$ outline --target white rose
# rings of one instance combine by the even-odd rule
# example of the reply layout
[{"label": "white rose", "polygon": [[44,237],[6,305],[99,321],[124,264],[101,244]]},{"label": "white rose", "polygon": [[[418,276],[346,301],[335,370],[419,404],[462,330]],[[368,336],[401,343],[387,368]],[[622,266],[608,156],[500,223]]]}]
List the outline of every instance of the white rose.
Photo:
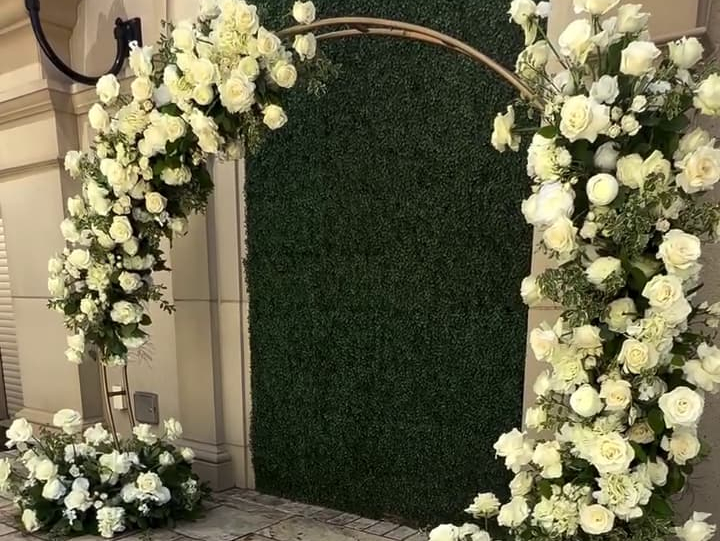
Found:
[{"label": "white rose", "polygon": [[82,153],[78,151],[70,151],[66,153],[64,160],[64,167],[67,172],[74,178],[78,177],[80,173],[80,164],[82,156]]},{"label": "white rose", "polygon": [[569,70],[561,70],[554,76],[552,82],[554,87],[558,89],[562,95],[568,96],[572,95],[575,91],[575,83],[572,74]]},{"label": "white rose", "polygon": [[518,151],[521,138],[519,135],[512,133],[515,123],[515,114],[513,106],[508,106],[505,114],[498,113],[494,120],[494,127],[490,142],[497,151],[504,152],[508,147],[514,151]]},{"label": "white rose", "polygon": [[572,409],[579,415],[583,417],[591,417],[603,410],[603,404],[599,394],[592,386],[586,384],[579,387],[570,397],[570,404]]},{"label": "white rose", "polygon": [[430,531],[429,536],[429,541],[459,541],[459,535],[458,528],[453,525],[449,524],[441,524]]},{"label": "white rose", "polygon": [[253,82],[258,76],[260,72],[260,68],[258,63],[256,59],[250,56],[244,56],[238,64],[237,70],[248,79]]},{"label": "white rose", "polygon": [[476,496],[470,506],[464,511],[469,514],[470,514],[476,518],[488,518],[496,515],[499,511],[500,503],[496,496],[492,493],[481,493]]},{"label": "white rose", "polygon": [[132,431],[135,437],[140,441],[149,445],[152,445],[158,441],[157,435],[153,432],[151,427],[147,424],[140,424],[134,427]]},{"label": "white rose", "polygon": [[604,75],[594,82],[590,90],[590,95],[597,103],[613,104],[619,95],[619,89],[617,76]]},{"label": "white rose", "polygon": [[716,149],[709,146],[703,146],[686,156],[677,166],[681,169],[681,173],[677,176],[676,183],[687,193],[695,193],[712,189],[716,183],[720,180],[720,149]]},{"label": "white rose", "polygon": [[644,444],[654,443],[655,439],[655,434],[653,430],[647,422],[637,422],[631,426],[627,433],[629,440],[637,443]]},{"label": "white rose", "polygon": [[522,207],[522,211],[528,223],[540,228],[544,228],[549,226],[562,217],[570,217],[574,210],[574,193],[571,189],[567,189],[561,182],[547,182],[543,183],[538,193],[531,195],[530,198],[524,201]]},{"label": "white rose", "polygon": [[701,83],[695,92],[694,105],[696,108],[700,109],[703,114],[714,116],[720,115],[720,75],[714,73]]},{"label": "white rose", "polygon": [[308,1],[304,2],[300,1],[296,1],[293,6],[292,14],[294,19],[299,23],[304,24],[310,24],[316,19],[316,8],[312,1]]},{"label": "white rose", "polygon": [[532,473],[527,471],[522,471],[514,476],[514,477],[509,484],[510,491],[512,496],[525,496],[531,491],[534,480]]},{"label": "white rose", "polygon": [[694,430],[682,429],[675,429],[669,440],[665,442],[665,446],[669,452],[669,458],[679,465],[684,465],[689,461],[698,456],[701,450],[701,442],[697,437]]},{"label": "white rose", "polygon": [[617,30],[621,33],[636,33],[646,28],[650,15],[649,13],[643,13],[639,10],[643,9],[641,4],[628,4],[620,7],[618,11],[617,21]]},{"label": "white rose", "polygon": [[620,260],[613,257],[608,256],[606,257],[601,257],[592,262],[585,272],[588,281],[600,289],[604,288],[604,283],[609,277],[622,271],[622,264]]},{"label": "white rose", "polygon": [[544,297],[537,283],[537,278],[532,275],[524,278],[521,284],[521,296],[525,304],[530,307],[534,307],[541,303]]},{"label": "white rose", "polygon": [[633,114],[629,114],[623,116],[620,124],[623,131],[629,135],[632,136],[636,135],[640,130],[642,126],[637,119]]},{"label": "white rose", "polygon": [[678,274],[682,276],[684,271],[687,271],[695,266],[701,255],[701,242],[696,236],[686,233],[678,229],[672,229],[663,236],[663,241],[659,247],[657,257],[663,261],[669,274]]},{"label": "white rose", "polygon": [[21,518],[21,520],[26,531],[30,533],[34,532],[40,529],[42,526],[38,519],[35,511],[31,509],[24,509]]},{"label": "white rose", "polygon": [[62,428],[63,432],[70,435],[78,433],[82,429],[83,421],[81,414],[79,412],[69,409],[61,409],[53,416],[53,424],[55,427]]},{"label": "white rose", "polygon": [[180,449],[181,455],[184,461],[188,463],[192,463],[195,458],[195,454],[193,450],[188,447],[184,447]]},{"label": "white rose", "polygon": [[124,523],[125,509],[118,507],[103,506],[97,511],[96,516],[98,524],[98,530],[101,536],[105,538],[112,538],[116,533],[124,531],[126,527]]},{"label": "white rose", "polygon": [[720,350],[716,347],[703,343],[698,347],[697,351],[699,359],[687,361],[683,367],[683,369],[689,382],[708,392],[716,392],[720,383]]},{"label": "white rose", "polygon": [[295,67],[287,60],[280,60],[271,68],[271,78],[277,85],[283,88],[290,88],[294,86],[297,80],[297,72]]},{"label": "white rose", "polygon": [[621,53],[621,60],[620,71],[625,74],[640,77],[650,72],[653,68],[655,60],[661,55],[661,51],[657,48],[653,42],[645,41],[636,41],[629,44]]},{"label": "white rose", "polygon": [[139,249],[139,243],[138,239],[133,237],[123,243],[123,249],[125,253],[131,256],[136,255]]},{"label": "white rose", "polygon": [[660,458],[655,461],[649,461],[647,464],[647,475],[654,486],[665,486],[667,482],[667,478],[669,471],[667,464]]},{"label": "white rose", "polygon": [[257,33],[257,47],[258,53],[266,57],[273,57],[279,52],[281,45],[281,39],[273,33],[268,31],[262,26]]},{"label": "white rose", "polygon": [[596,205],[603,206],[608,205],[614,201],[618,194],[619,188],[617,179],[613,176],[605,173],[601,173],[591,177],[588,181],[586,189],[590,202]]},{"label": "white rose", "polygon": [[192,92],[192,97],[194,101],[200,105],[207,105],[211,103],[215,96],[213,88],[211,85],[201,85],[194,88]]},{"label": "white rose", "polygon": [[88,118],[90,126],[95,130],[101,133],[104,133],[108,131],[110,127],[110,118],[106,110],[99,103],[95,103],[88,112]]},{"label": "white rose", "polygon": [[531,331],[529,341],[534,354],[538,361],[547,361],[551,356],[555,348],[559,344],[559,340],[556,334],[553,330],[549,329],[536,328]]},{"label": "white rose", "polygon": [[92,262],[92,258],[90,254],[87,250],[81,249],[73,249],[68,256],[67,261],[74,266],[80,269],[87,269]]},{"label": "white rose", "polygon": [[544,425],[547,420],[547,414],[546,410],[542,407],[534,407],[526,409],[525,419],[525,423],[526,427],[535,430],[542,429]]},{"label": "white rose", "polygon": [[140,76],[149,77],[153,72],[153,64],[152,60],[154,52],[152,46],[146,46],[140,47],[136,46],[131,48],[129,59],[129,64],[135,76]]},{"label": "white rose", "polygon": [[96,84],[96,92],[101,102],[108,104],[114,101],[119,96],[120,86],[118,81],[114,74],[106,74],[99,78]]},{"label": "white rose", "polygon": [[165,467],[173,465],[175,462],[174,458],[172,454],[168,452],[164,452],[158,457],[158,461],[161,466],[165,466]]},{"label": "white rose", "polygon": [[145,195],[145,206],[148,212],[155,214],[158,214],[164,211],[166,207],[167,199],[158,192],[150,192]]},{"label": "white rose", "polygon": [[663,394],[659,399],[658,404],[664,415],[665,423],[668,428],[683,427],[695,427],[704,409],[704,397],[700,394],[687,387],[681,386],[668,393]]},{"label": "white rose", "polygon": [[244,2],[239,2],[235,4],[234,11],[234,20],[233,22],[242,33],[252,34],[258,31],[259,21],[256,5],[250,5]]},{"label": "white rose", "polygon": [[648,106],[648,102],[647,98],[643,95],[638,95],[634,97],[630,107],[630,110],[636,113],[641,113],[645,111]]},{"label": "white rose", "polygon": [[125,271],[120,273],[118,278],[118,282],[121,287],[125,292],[130,293],[136,290],[141,287],[142,283],[142,279],[138,274]]},{"label": "white rose", "polygon": [[132,236],[133,232],[132,227],[128,218],[124,216],[115,216],[108,231],[111,238],[118,243],[123,243],[129,240]]},{"label": "white rose", "polygon": [[602,347],[602,341],[600,337],[600,329],[592,325],[585,325],[573,328],[572,343],[573,346],[579,349],[594,349]]},{"label": "white rose", "polygon": [[572,142],[583,139],[593,142],[596,140],[600,133],[606,130],[610,124],[609,113],[609,107],[599,104],[594,100],[583,95],[578,95],[570,98],[565,102],[561,110],[561,118],[560,129],[563,135]]},{"label": "white rose", "polygon": [[183,218],[172,218],[169,222],[169,226],[173,232],[179,235],[183,235],[187,233],[188,229],[188,223],[187,219]]},{"label": "white rose", "polygon": [[136,323],[139,323],[143,315],[143,310],[141,306],[125,301],[119,301],[114,303],[110,314],[112,321],[125,325]]},{"label": "white rose", "polygon": [[617,162],[617,179],[624,185],[634,189],[642,187],[644,183],[644,178],[642,172],[642,166],[644,162],[643,158],[637,154],[633,154],[620,158]]},{"label": "white rose", "polygon": [[561,255],[566,256],[573,252],[577,247],[577,229],[569,218],[563,216],[559,218],[543,232],[543,242],[547,248],[556,252]]},{"label": "white rose", "polygon": [[591,535],[600,535],[611,531],[614,525],[615,514],[602,505],[596,504],[584,506],[580,508],[580,525],[583,531]]},{"label": "white rose", "polygon": [[34,463],[33,475],[39,480],[46,481],[57,476],[58,470],[57,465],[53,463],[50,459],[46,458],[42,458]]},{"label": "white rose", "polygon": [[271,130],[276,130],[284,126],[287,122],[287,116],[284,110],[279,106],[271,104],[265,107],[263,111],[263,121]]},{"label": "white rose", "polygon": [[192,174],[189,168],[185,166],[182,166],[177,168],[164,168],[161,174],[161,178],[167,185],[180,185],[188,183],[192,180]]},{"label": "white rose", "polygon": [[317,48],[317,44],[316,37],[311,33],[301,35],[297,35],[294,40],[293,47],[298,54],[301,60],[310,59],[314,58],[316,56]]},{"label": "white rose", "polygon": [[608,379],[602,382],[599,396],[604,399],[607,411],[623,411],[632,403],[632,390],[630,382],[622,379],[615,380],[613,379]]},{"label": "white rose", "polygon": [[681,280],[675,276],[669,275],[656,275],[648,282],[643,290],[642,295],[649,300],[650,306],[659,310],[665,310],[670,308],[678,302],[684,300],[682,284]]},{"label": "white rose", "polygon": [[698,128],[686,134],[680,139],[677,151],[672,158],[677,162],[680,162],[689,154],[701,147],[707,146],[711,144],[712,138],[708,132],[701,128]]},{"label": "white rose", "polygon": [[595,15],[603,15],[607,13],[615,7],[616,7],[620,0],[574,0],[574,9],[576,14],[586,12]]},{"label": "white rose", "polygon": [[644,181],[654,177],[656,181],[659,181],[664,183],[668,181],[670,177],[672,167],[669,161],[665,159],[662,153],[658,150],[655,150],[648,158],[644,160],[641,171]]},{"label": "white rose", "polygon": [[165,436],[168,441],[174,441],[182,437],[183,431],[182,425],[176,420],[171,418],[164,421]]},{"label": "white rose", "polygon": [[152,81],[146,77],[137,77],[131,84],[131,92],[134,99],[136,101],[142,102],[151,99],[153,95],[154,87]]},{"label": "white rose", "polygon": [[195,37],[195,33],[192,22],[188,21],[180,21],[173,30],[171,36],[175,47],[184,52],[189,52],[193,50],[196,42]]},{"label": "white rose", "polygon": [[537,397],[545,396],[551,390],[552,386],[552,382],[548,371],[542,371],[538,376],[533,384],[533,391]]},{"label": "white rose", "polygon": [[612,302],[609,306],[603,321],[607,323],[610,330],[619,333],[624,333],[630,324],[637,315],[637,309],[632,298],[625,297]]},{"label": "white rose", "polygon": [[58,274],[62,272],[64,268],[64,262],[58,257],[56,256],[51,258],[48,262],[48,272],[52,275]]},{"label": "white rose", "polygon": [[497,520],[498,524],[505,527],[512,528],[519,526],[530,514],[530,510],[525,497],[517,496],[512,498],[510,502],[501,507]]},{"label": "white rose", "polygon": [[542,478],[551,479],[562,477],[562,459],[559,451],[561,447],[557,441],[538,443],[532,455],[532,462],[541,468],[540,474]]},{"label": "white rose", "polygon": [[53,298],[62,298],[66,296],[67,292],[67,288],[65,284],[64,279],[60,276],[52,276],[48,278],[48,290],[50,294]]},{"label": "white rose", "polygon": [[694,37],[689,38],[683,37],[682,39],[669,43],[669,52],[672,62],[678,67],[682,69],[690,69],[702,59],[704,48],[698,39]]},{"label": "white rose", "polygon": [[33,436],[33,429],[31,424],[24,418],[20,418],[13,421],[13,422],[6,432],[6,436],[8,440],[8,443],[15,444],[28,442]]},{"label": "white rose", "polygon": [[578,19],[570,23],[560,35],[558,39],[558,43],[561,53],[578,63],[585,63],[588,55],[594,47],[592,39],[594,33],[591,25],[589,21],[585,19]]},{"label": "white rose", "polygon": [[602,144],[597,150],[594,157],[594,165],[598,168],[605,171],[612,171],[616,169],[619,155],[619,152],[612,141]]},{"label": "white rose", "polygon": [[228,111],[235,113],[249,111],[255,100],[255,84],[245,78],[237,77],[231,77],[224,82],[219,88],[221,102]]},{"label": "white rose", "polygon": [[525,434],[514,428],[512,431],[501,435],[493,447],[496,452],[496,456],[504,457],[506,467],[516,473],[520,471],[521,467],[529,463],[532,457],[534,441],[525,438]]},{"label": "white rose", "polygon": [[597,469],[600,474],[610,474],[614,473],[619,474],[626,473],[635,455],[633,448],[621,435],[615,432],[609,434],[597,436],[593,442],[590,451],[590,461]]},{"label": "white rose", "polygon": [[619,354],[618,360],[625,365],[625,369],[631,373],[636,374],[640,374],[657,366],[658,362],[658,354],[656,350],[653,346],[641,342],[635,339],[629,338],[624,341]]},{"label": "white rose", "polygon": [[44,486],[42,492],[42,498],[53,501],[57,500],[64,496],[66,492],[66,488],[61,481],[57,478],[53,478],[48,480]]},{"label": "white rose", "polygon": [[110,441],[110,435],[108,431],[103,427],[101,423],[96,423],[95,425],[86,429],[83,435],[85,440],[89,444],[96,446]]},{"label": "white rose", "polygon": [[685,522],[682,527],[676,527],[675,532],[681,541],[709,541],[714,535],[717,527],[704,521],[712,515],[705,513],[694,512],[692,518]]}]

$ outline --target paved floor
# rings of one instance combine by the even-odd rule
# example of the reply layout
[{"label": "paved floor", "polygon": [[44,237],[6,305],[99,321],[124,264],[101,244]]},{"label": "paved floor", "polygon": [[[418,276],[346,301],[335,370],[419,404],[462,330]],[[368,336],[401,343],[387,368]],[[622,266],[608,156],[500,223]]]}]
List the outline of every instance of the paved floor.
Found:
[{"label": "paved floor", "polygon": [[[146,534],[131,533],[117,537],[127,541],[182,541],[186,540],[219,541],[426,541],[427,537],[423,532],[389,522],[372,520],[330,509],[298,503],[248,490],[235,489],[214,494],[205,518],[197,522],[180,524],[171,530],[156,531]],[[16,516],[11,502],[5,500],[0,510],[0,541],[35,540],[34,536],[24,535],[16,529]],[[91,539],[87,537],[78,540]]]}]

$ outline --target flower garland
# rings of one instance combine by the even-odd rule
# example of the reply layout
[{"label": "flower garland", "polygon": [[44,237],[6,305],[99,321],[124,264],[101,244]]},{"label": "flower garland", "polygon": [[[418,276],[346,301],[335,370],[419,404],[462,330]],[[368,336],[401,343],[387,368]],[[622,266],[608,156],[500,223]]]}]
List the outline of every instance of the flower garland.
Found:
[{"label": "flower garland", "polygon": [[[189,214],[205,210],[213,185],[206,163],[214,155],[233,160],[256,148],[267,132],[282,128],[289,119],[281,106],[282,94],[301,81],[310,92],[322,92],[324,81],[333,75],[333,68],[318,55],[314,34],[297,35],[291,45],[261,25],[257,7],[242,0],[201,0],[198,20],[169,25],[157,46],[133,47],[129,63],[136,77],[131,83],[131,96],[120,95],[120,84],[113,74],[101,77],[96,88],[100,102],[92,106],[87,117],[96,134],[89,152],[70,151],[65,158],[65,167],[72,177],[82,182],[81,193],[67,201],[69,215],[60,226],[68,247],[49,261],[49,306],[63,313],[70,332],[66,357],[79,364],[87,354],[107,365],[125,365],[129,351],[146,343],[150,318],[147,304],[157,300],[167,312],[174,309],[163,297],[163,286],[154,282],[153,272],[167,269],[160,242],[186,234]],[[316,18],[314,3],[297,1],[291,13],[296,21],[307,25]]]},{"label": "flower garland", "polygon": [[20,508],[22,526],[29,532],[44,530],[55,536],[98,534],[107,539],[132,528],[144,529],[164,526],[181,519],[194,519],[202,514],[202,503],[210,492],[192,472],[193,451],[188,448],[177,449],[171,443],[182,436],[182,426],[173,419],[165,421],[163,437],[158,437],[147,424],[135,427],[132,437],[114,445],[113,436],[98,423],[82,433],[83,421],[79,413],[68,409],[58,411],[52,419],[58,433],[43,432],[38,436],[34,435],[32,426],[24,419],[15,420],[7,432],[8,446],[17,448],[20,454],[16,464],[8,458],[0,459],[0,488],[16,492],[15,502]]},{"label": "flower garland", "polygon": [[[545,36],[542,19],[549,11],[549,2],[512,0],[509,15],[524,31],[527,48],[520,53],[515,69],[528,87],[539,110],[528,110],[531,127],[516,127],[516,106],[495,117],[492,145],[500,151],[519,150],[523,132],[533,134],[527,156],[527,170],[532,182],[532,195],[522,203],[522,214],[541,234],[540,249],[557,261],[557,266],[522,281],[521,295],[529,307],[548,299],[564,308],[561,319],[530,331],[530,345],[536,359],[548,366],[533,385],[537,400],[524,416],[527,428],[549,436],[536,439],[517,429],[500,436],[493,448],[515,475],[509,485],[510,500],[503,505],[492,493],[480,493],[466,511],[482,524],[442,525],[431,531],[430,541],[490,541],[489,528],[506,539],[563,540],[653,541],[675,535],[684,541],[708,541],[717,528],[706,521],[708,514],[696,512],[683,526],[675,526],[671,498],[682,491],[694,467],[708,452],[697,431],[707,395],[720,391],[720,350],[712,345],[720,319],[720,305],[693,302],[699,288],[703,240],[720,240],[720,205],[702,197],[720,181],[720,151],[707,131],[689,126],[697,113],[720,117],[720,77],[712,67],[699,67],[704,49],[695,37],[674,41],[665,52],[650,41],[647,26],[649,15],[637,4],[623,5],[611,16],[620,0],[574,0],[575,12],[583,17],[570,23],[554,45]],[[547,66],[553,57],[560,69],[552,74]]]}]

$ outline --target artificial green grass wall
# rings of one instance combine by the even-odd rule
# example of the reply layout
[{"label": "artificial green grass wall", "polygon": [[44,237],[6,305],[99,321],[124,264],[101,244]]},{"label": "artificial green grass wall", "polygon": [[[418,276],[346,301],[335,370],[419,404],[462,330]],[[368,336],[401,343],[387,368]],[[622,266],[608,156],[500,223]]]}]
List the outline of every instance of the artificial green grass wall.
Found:
[{"label": "artificial green grass wall", "polygon": [[[292,93],[287,104],[291,124],[274,135],[247,167],[248,255],[253,410],[252,445],[258,489],[373,517],[387,516],[425,525],[458,513],[479,489],[498,489],[507,478],[491,447],[498,435],[520,421],[527,316],[518,294],[520,281],[528,272],[532,236],[518,211],[528,185],[521,156],[496,154],[489,144],[492,117],[513,97],[511,90],[485,69],[455,54],[425,44],[369,37],[322,45],[329,58],[342,65],[341,75],[322,99]],[[521,32],[507,23],[507,0],[318,0],[321,16],[370,15],[418,23],[458,36],[510,66],[521,46]],[[286,7],[287,0],[272,0],[275,8]]]}]

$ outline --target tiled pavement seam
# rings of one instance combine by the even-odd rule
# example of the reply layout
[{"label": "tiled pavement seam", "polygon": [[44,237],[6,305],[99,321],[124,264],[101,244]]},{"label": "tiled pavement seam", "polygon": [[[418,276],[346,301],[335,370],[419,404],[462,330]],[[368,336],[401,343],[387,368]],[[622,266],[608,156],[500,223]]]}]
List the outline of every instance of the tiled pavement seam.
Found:
[{"label": "tiled pavement seam", "polygon": [[[125,541],[295,541],[427,541],[427,535],[421,531],[384,521],[378,521],[339,511],[296,502],[243,489],[232,489],[228,491],[214,494],[205,517],[197,522],[179,524],[171,529],[150,532],[149,536],[139,533],[129,533],[116,537]],[[45,538],[41,536],[27,535],[15,529],[17,525],[15,512],[10,501],[0,499],[0,541],[31,541]],[[86,541],[93,538],[89,537],[75,539]]]}]

